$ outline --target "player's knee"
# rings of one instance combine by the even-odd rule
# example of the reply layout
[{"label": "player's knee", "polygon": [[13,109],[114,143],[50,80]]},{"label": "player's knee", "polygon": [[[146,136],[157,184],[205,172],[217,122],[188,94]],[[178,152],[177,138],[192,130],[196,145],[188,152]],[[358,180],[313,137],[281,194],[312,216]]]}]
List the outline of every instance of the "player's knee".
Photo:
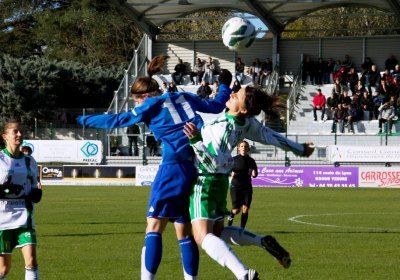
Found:
[{"label": "player's knee", "polygon": [[249,209],[247,206],[242,206],[242,213],[244,214],[248,213]]},{"label": "player's knee", "polygon": [[240,213],[240,209],[232,209],[232,213],[236,215],[236,214]]}]

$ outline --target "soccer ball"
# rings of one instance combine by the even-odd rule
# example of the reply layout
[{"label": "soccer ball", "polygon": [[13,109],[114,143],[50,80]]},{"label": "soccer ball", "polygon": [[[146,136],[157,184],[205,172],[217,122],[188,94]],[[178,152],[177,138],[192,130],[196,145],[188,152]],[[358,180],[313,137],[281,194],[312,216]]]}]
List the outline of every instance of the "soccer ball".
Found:
[{"label": "soccer ball", "polygon": [[249,20],[238,17],[233,17],[227,21],[224,25],[222,29],[222,37],[224,45],[228,47],[230,50],[239,51],[244,50],[250,47],[253,43],[255,39],[256,35],[256,31],[254,26]]}]

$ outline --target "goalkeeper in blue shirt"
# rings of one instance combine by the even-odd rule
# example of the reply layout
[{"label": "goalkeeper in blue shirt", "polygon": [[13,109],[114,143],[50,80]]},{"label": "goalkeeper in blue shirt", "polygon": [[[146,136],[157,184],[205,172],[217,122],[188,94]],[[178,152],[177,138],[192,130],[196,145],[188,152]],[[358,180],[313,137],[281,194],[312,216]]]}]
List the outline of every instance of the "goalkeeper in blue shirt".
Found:
[{"label": "goalkeeper in blue shirt", "polygon": [[194,153],[183,130],[185,123],[192,122],[199,128],[203,125],[203,120],[195,111],[207,113],[220,113],[225,107],[225,103],[229,99],[231,91],[229,87],[232,80],[232,74],[227,70],[221,70],[219,74],[220,86],[216,98],[212,100],[203,100],[195,94],[184,92],[170,92],[162,94],[156,81],[150,77],[161,71],[165,61],[168,57],[164,55],[156,56],[149,64],[148,69],[149,77],[139,77],[131,87],[132,98],[141,105],[128,112],[117,114],[79,116],[78,121],[83,126],[102,128],[118,128],[130,126],[139,122],[146,123],[155,136],[156,140],[162,142],[162,161],[152,186],[148,207],[145,243],[142,252],[141,280],[154,279],[162,257],[162,233],[169,221],[174,221],[176,233],[181,249],[182,260],[185,280],[197,278],[199,255],[198,249],[192,235],[189,213],[189,196],[191,185],[195,177],[197,169],[193,163]]}]

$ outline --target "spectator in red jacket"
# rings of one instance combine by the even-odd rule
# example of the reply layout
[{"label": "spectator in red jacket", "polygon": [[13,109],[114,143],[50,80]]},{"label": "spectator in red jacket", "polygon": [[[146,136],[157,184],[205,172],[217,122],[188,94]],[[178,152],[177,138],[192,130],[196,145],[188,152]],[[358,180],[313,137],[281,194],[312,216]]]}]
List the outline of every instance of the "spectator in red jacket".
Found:
[{"label": "spectator in red jacket", "polygon": [[322,89],[317,89],[317,93],[314,97],[312,102],[314,118],[314,121],[317,121],[317,116],[316,112],[317,110],[321,110],[322,112],[321,120],[325,119],[324,118],[325,112],[326,99],[321,90]]}]

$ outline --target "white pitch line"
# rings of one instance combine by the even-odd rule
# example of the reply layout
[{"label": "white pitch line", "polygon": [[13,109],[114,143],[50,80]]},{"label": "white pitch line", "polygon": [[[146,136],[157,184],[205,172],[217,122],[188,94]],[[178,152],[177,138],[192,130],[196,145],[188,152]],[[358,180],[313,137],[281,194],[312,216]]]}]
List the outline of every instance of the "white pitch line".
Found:
[{"label": "white pitch line", "polygon": [[289,221],[297,223],[315,226],[328,227],[337,228],[358,229],[372,230],[381,231],[400,231],[400,228],[378,228],[370,227],[348,226],[344,226],[332,224],[326,224],[316,223],[301,221],[300,218],[309,217],[328,216],[349,215],[379,215],[396,214],[400,214],[400,213],[392,212],[390,213],[335,213],[319,214],[303,215],[299,215],[292,217],[288,218]]}]

